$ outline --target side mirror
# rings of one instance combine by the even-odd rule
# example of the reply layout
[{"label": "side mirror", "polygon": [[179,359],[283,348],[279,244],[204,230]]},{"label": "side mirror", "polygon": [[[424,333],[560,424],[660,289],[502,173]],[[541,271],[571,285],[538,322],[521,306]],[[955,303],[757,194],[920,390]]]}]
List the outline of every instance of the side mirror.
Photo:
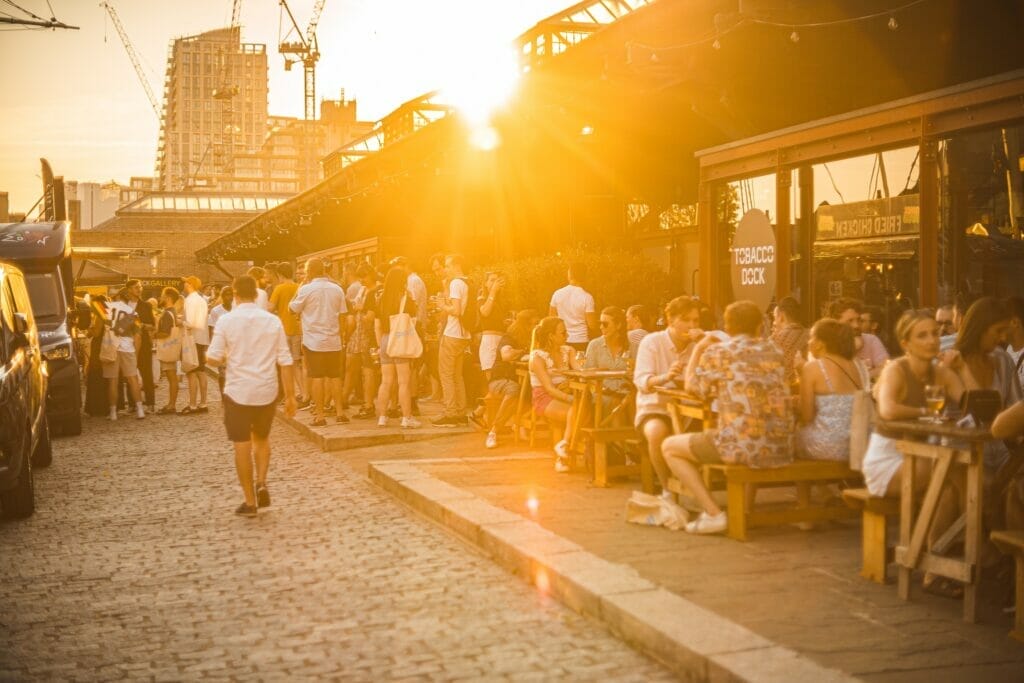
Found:
[{"label": "side mirror", "polygon": [[13,349],[16,350],[22,348],[29,348],[31,344],[27,336],[29,329],[29,325],[26,316],[22,313],[13,313],[13,319],[14,327],[13,334]]}]

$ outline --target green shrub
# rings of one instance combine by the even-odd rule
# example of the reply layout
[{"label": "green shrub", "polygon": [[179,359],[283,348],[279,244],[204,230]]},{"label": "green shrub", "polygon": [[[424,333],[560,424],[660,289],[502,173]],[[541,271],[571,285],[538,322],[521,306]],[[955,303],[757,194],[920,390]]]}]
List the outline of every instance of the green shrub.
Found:
[{"label": "green shrub", "polygon": [[659,307],[666,301],[668,290],[668,275],[651,261],[640,254],[622,251],[575,251],[558,255],[554,254],[493,263],[484,267],[474,268],[470,274],[475,281],[482,284],[486,272],[497,270],[504,273],[507,281],[505,299],[513,310],[531,308],[546,316],[552,293],[567,284],[567,266],[572,261],[581,261],[587,265],[587,277],[583,285],[594,297],[598,311],[605,306],[614,305],[624,309],[633,304],[643,304]]}]

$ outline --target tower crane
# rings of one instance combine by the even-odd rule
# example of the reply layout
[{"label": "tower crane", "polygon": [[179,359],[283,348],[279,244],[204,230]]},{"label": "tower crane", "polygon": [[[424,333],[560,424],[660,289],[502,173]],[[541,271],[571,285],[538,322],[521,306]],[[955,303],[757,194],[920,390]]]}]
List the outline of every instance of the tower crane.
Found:
[{"label": "tower crane", "polygon": [[[212,95],[214,99],[221,101],[221,118],[222,130],[214,150],[214,165],[217,170],[224,171],[229,165],[234,152],[234,143],[236,128],[234,116],[233,100],[239,93],[239,87],[231,78],[231,55],[235,52],[235,43],[240,41],[238,35],[240,18],[241,0],[233,0],[231,20],[229,27],[229,43],[220,50],[220,60],[218,76]],[[201,159],[195,173],[202,167]]]},{"label": "tower crane", "polygon": [[303,35],[291,10],[285,0],[280,0],[280,4],[293,26],[283,37],[287,38],[294,29],[298,40],[288,42],[282,38],[279,43],[279,51],[284,57],[284,66],[286,71],[290,71],[292,66],[297,62],[301,61],[304,68],[304,116],[307,121],[316,119],[315,74],[315,68],[320,56],[316,32],[317,25],[325,4],[325,0],[316,0],[307,30]]},{"label": "tower crane", "polygon": [[116,30],[123,44],[135,70],[139,80],[143,87],[153,110],[159,120],[161,114],[160,109],[160,105],[144,73],[136,52],[113,6],[105,1],[100,3],[99,6],[105,9],[109,15]]}]

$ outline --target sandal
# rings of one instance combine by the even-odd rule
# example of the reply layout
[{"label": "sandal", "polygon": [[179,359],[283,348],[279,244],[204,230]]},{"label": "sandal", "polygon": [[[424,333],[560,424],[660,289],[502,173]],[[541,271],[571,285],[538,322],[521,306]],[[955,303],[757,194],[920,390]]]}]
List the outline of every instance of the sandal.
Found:
[{"label": "sandal", "polygon": [[318,427],[327,425],[327,420],[322,418],[318,418],[311,421],[311,426]]},{"label": "sandal", "polygon": [[964,593],[964,587],[960,582],[944,577],[933,575],[929,575],[924,578],[922,582],[922,588],[924,592],[943,597],[953,599],[959,599],[963,597]]},{"label": "sandal", "polygon": [[198,413],[198,409],[187,406],[177,413],[179,415],[189,415]]},{"label": "sandal", "polygon": [[156,411],[157,414],[163,415],[174,414],[178,414],[174,407],[166,406]]}]

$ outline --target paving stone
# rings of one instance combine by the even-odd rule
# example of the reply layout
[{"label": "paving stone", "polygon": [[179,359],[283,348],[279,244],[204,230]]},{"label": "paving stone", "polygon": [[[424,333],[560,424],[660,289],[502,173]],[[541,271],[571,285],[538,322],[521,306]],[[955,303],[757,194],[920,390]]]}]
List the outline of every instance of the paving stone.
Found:
[{"label": "paving stone", "polygon": [[[672,680],[668,671],[611,635],[601,624],[574,613],[513,576],[445,530],[407,508],[366,479],[357,450],[328,455],[280,422],[274,425],[269,486],[274,504],[253,520],[232,515],[241,497],[217,402],[207,416],[152,416],[143,421],[86,419],[81,437],[56,439],[53,467],[37,471],[37,514],[25,521],[0,523],[0,680],[197,679],[339,679],[360,681],[469,678],[591,679],[603,661],[602,679]],[[441,488],[433,492],[452,501],[466,500],[462,493]],[[441,440],[393,446],[401,450]]]}]

